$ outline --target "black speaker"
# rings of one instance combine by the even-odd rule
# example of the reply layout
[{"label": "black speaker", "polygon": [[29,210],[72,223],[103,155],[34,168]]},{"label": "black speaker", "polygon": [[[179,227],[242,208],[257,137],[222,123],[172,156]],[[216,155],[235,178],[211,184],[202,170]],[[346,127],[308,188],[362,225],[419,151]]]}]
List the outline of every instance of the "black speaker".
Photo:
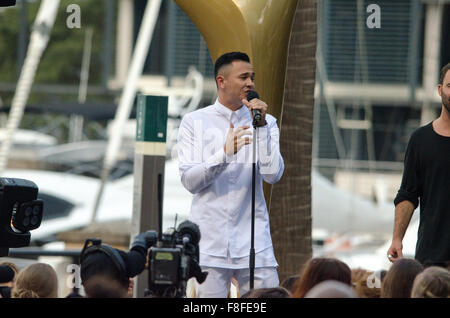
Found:
[{"label": "black speaker", "polygon": [[29,245],[31,236],[30,231],[39,227],[43,216],[43,201],[37,200],[38,188],[34,182],[28,180],[16,178],[0,178],[0,247],[23,247]]}]

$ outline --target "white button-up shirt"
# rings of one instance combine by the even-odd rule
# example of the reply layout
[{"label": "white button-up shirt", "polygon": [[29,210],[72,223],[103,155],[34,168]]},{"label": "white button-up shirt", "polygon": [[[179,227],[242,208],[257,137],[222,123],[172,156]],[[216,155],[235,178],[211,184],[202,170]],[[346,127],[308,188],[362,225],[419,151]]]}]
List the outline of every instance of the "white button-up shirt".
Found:
[{"label": "white button-up shirt", "polygon": [[[189,219],[199,225],[201,234],[200,246],[200,265],[230,268],[244,268],[249,266],[248,260],[251,238],[251,213],[253,142],[243,146],[234,156],[227,156],[223,149],[231,121],[235,129],[241,126],[250,126],[249,131],[253,134],[252,118],[247,107],[243,106],[234,112],[217,101],[214,104],[187,114],[183,118],[179,128],[177,148],[181,181],[185,188],[194,194]],[[279,130],[274,117],[266,113],[267,126],[257,127],[257,159],[255,197],[255,267],[277,266],[273,252],[268,212],[263,192],[262,181],[272,184],[280,179],[284,170],[284,162],[279,150]]]}]

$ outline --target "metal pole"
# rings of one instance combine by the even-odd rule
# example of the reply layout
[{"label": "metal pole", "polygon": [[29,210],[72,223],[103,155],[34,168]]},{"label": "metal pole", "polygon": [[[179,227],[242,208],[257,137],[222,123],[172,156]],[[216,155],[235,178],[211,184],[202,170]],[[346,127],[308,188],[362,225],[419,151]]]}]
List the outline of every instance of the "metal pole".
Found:
[{"label": "metal pole", "polygon": [[166,57],[165,66],[165,70],[167,81],[167,86],[170,87],[171,85],[172,78],[175,74],[174,73],[175,56],[176,44],[176,11],[175,3],[172,1],[168,1],[167,6],[167,20],[168,18],[167,25],[166,36],[167,38],[165,59]]},{"label": "metal pole", "polygon": [[26,52],[27,44],[27,33],[28,29],[27,14],[27,1],[25,0],[21,0],[20,19],[20,24],[18,44],[18,55],[17,64],[18,74],[20,74],[24,61]]},{"label": "metal pole", "polygon": [[253,131],[253,149],[252,172],[252,191],[251,214],[251,243],[249,260],[250,274],[250,290],[254,288],[254,282],[255,260],[255,250],[254,246],[255,226],[255,195],[256,179],[256,155],[257,147],[256,149],[257,139],[257,123],[255,120],[253,123],[254,128]]},{"label": "metal pole", "polygon": [[[82,65],[80,75],[80,81],[79,88],[78,101],[80,104],[84,104],[86,100],[87,90],[89,75],[90,61],[92,44],[93,30],[90,26],[86,31],[85,35],[84,52],[83,50]],[[78,142],[82,140],[83,132],[83,117],[79,115],[70,115],[70,121],[69,142]]]},{"label": "metal pole", "polygon": [[[324,94],[325,103],[327,107],[329,117],[332,128],[338,155],[338,158],[342,160],[346,157],[346,152],[343,140],[339,129],[337,125],[335,104],[333,99]],[[317,75],[322,85],[328,84],[328,79],[325,64],[323,57],[323,53],[322,48],[321,41],[318,41],[317,46],[317,66]]]},{"label": "metal pole", "polygon": [[441,31],[443,8],[443,3],[427,3],[426,8],[426,21],[424,33],[424,46],[423,69],[423,84],[424,94],[423,103],[421,111],[421,117],[420,124],[421,126],[425,125],[436,118],[436,111],[439,109],[433,108],[432,100],[435,93],[439,76],[439,61],[441,37],[440,39]]},{"label": "metal pole", "polygon": [[421,23],[417,23],[422,19],[421,0],[413,0],[411,4],[410,13],[409,41],[408,56],[408,81],[410,93],[410,103],[414,106],[416,103],[416,90],[418,78],[418,64],[420,28]]},{"label": "metal pole", "polygon": [[105,0],[106,10],[104,25],[103,48],[103,56],[102,60],[103,66],[102,79],[104,87],[108,87],[108,82],[111,76],[112,46],[113,27],[114,15],[115,1],[111,0]]}]

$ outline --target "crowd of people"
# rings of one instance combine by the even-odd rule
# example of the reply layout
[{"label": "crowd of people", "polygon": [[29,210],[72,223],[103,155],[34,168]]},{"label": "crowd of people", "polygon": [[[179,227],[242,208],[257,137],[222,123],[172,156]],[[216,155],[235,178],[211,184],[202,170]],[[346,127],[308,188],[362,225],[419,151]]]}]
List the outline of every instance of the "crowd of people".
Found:
[{"label": "crowd of people", "polygon": [[[415,259],[403,258],[392,264],[389,270],[372,271],[361,268],[352,269],[345,263],[335,258],[316,257],[311,259],[300,268],[298,273],[283,280],[278,287],[252,289],[244,294],[237,296],[241,298],[450,298],[450,267],[429,266],[425,267]],[[1,262],[0,267],[0,298],[58,298],[58,277],[53,267],[47,264],[38,262],[21,269],[11,262]],[[134,277],[128,277],[127,271],[119,271],[115,266],[112,260],[105,255],[104,259],[97,253],[95,261],[100,261],[102,270],[92,271],[92,263],[88,266],[82,264],[81,273],[84,296],[74,293],[64,296],[69,298],[73,297],[98,298],[132,298]]]},{"label": "crowd of people", "polygon": [[288,291],[291,298],[450,298],[450,267],[446,268],[435,266],[425,267],[415,259],[403,258],[392,264],[389,270],[372,271],[361,268],[351,269],[346,263],[334,258],[311,258],[304,266],[299,275],[292,276],[284,280],[280,286]]}]

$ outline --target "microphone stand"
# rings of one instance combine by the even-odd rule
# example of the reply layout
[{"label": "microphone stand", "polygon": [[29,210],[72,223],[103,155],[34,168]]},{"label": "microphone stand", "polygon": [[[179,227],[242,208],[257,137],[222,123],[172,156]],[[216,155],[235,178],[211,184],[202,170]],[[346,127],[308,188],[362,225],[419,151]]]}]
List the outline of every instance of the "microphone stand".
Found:
[{"label": "microphone stand", "polygon": [[254,282],[255,260],[254,235],[255,229],[255,191],[256,183],[255,185],[256,171],[256,154],[257,132],[257,127],[258,121],[253,118],[253,128],[254,126],[253,135],[253,150],[252,173],[252,191],[251,214],[251,243],[249,260],[250,272],[250,290],[254,289]]}]

